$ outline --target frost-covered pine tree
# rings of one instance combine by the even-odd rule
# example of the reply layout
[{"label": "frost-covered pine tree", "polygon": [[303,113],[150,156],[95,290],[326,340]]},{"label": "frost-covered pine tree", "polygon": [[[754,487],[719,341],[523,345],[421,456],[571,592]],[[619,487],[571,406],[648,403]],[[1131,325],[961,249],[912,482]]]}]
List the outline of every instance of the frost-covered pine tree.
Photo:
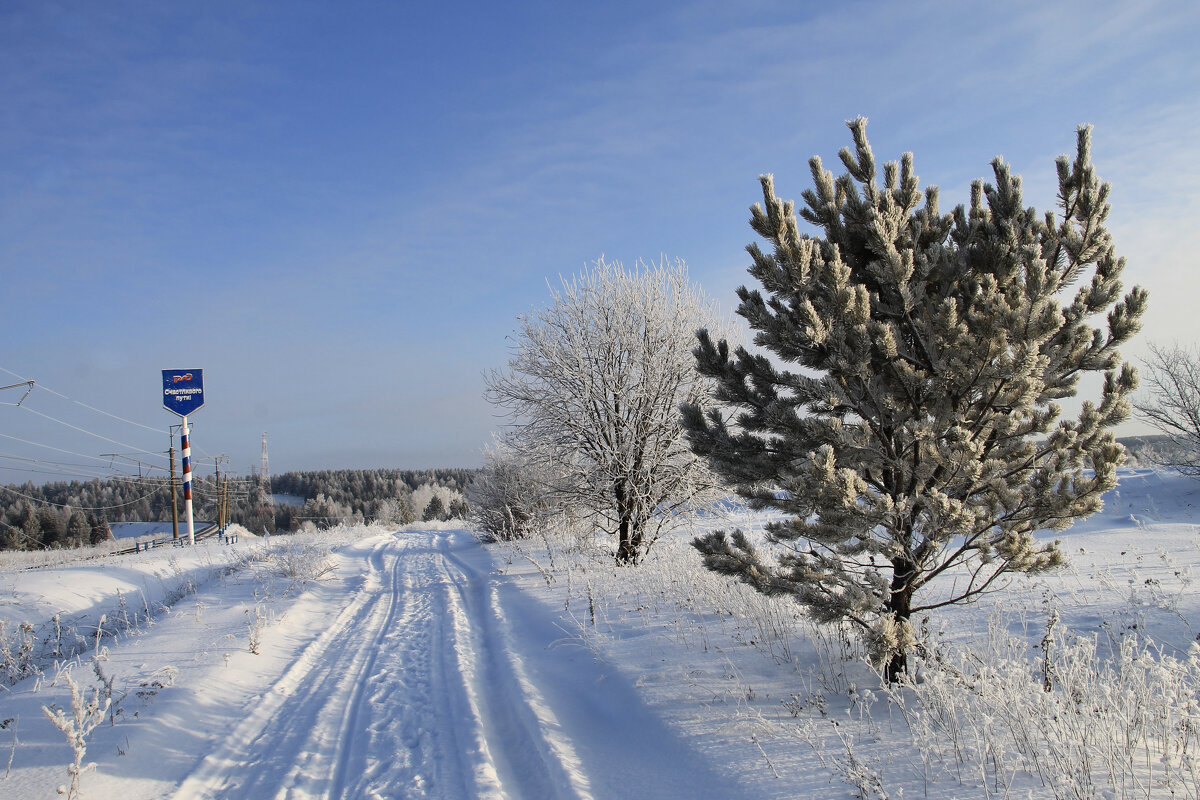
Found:
[{"label": "frost-covered pine tree", "polygon": [[[769,253],[752,244],[750,273],[767,292],[739,288],[741,313],[769,355],[731,349],[702,331],[696,353],[699,372],[716,381],[715,399],[737,410],[732,418],[685,405],[684,418],[692,446],[755,507],[785,511],[789,518],[768,527],[769,559],[740,531],[715,533],[695,540],[708,568],[739,578],[767,594],[791,595],[821,621],[848,621],[862,630],[891,681],[903,674],[914,638],[912,617],[995,589],[1003,575],[1048,570],[1064,560],[1057,545],[1034,540],[1037,529],[1061,529],[1101,508],[1101,494],[1114,486],[1123,451],[1109,429],[1126,417],[1137,376],[1116,351],[1138,328],[1147,293],[1137,287],[1120,300],[1122,267],[1106,228],[1109,188],[1095,176],[1089,155],[1090,127],[1079,128],[1076,159],[1058,159],[1060,218],[1023,206],[1020,180],[999,157],[992,162],[995,184],[973,183],[970,205],[941,213],[936,186],[920,193],[911,154],[884,166],[881,186],[862,117],[849,123],[856,148],[839,152],[847,173],[835,180],[815,156],[810,162],[815,188],[804,192],[800,217],[821,230],[815,237],[800,232],[792,203],[777,199],[771,175],[761,177],[764,204],[752,206],[751,227],[771,244]],[[1101,401],[1084,403],[1076,418],[1065,418],[1057,401],[1074,395],[1081,375],[1104,373]],[[1093,329],[1091,318],[1107,311],[1107,325]]]}]

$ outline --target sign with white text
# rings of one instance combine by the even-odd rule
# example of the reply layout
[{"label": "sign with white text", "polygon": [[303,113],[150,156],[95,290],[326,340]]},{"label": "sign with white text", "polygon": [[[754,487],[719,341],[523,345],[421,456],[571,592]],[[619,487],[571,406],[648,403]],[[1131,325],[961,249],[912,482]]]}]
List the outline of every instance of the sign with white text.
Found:
[{"label": "sign with white text", "polygon": [[204,405],[202,370],[195,369],[191,370],[163,370],[163,404],[164,408],[184,418]]}]

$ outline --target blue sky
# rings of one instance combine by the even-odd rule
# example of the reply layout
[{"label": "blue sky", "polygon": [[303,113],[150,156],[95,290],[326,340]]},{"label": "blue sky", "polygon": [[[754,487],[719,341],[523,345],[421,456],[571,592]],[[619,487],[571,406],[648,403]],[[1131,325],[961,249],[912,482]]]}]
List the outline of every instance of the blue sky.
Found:
[{"label": "blue sky", "polygon": [[[873,148],[882,161],[912,150],[923,185],[941,185],[943,208],[966,201],[968,184],[1000,153],[1024,176],[1027,202],[1041,209],[1054,203],[1053,158],[1072,149],[1076,124],[1094,124],[1094,162],[1113,187],[1111,223],[1129,283],[1149,288],[1152,308],[1141,341],[1196,341],[1200,128],[1199,4],[1192,2],[747,2],[279,3],[29,2],[0,5],[0,268],[4,272],[0,385],[31,377],[41,386],[18,408],[0,404],[0,482],[24,480],[28,459],[106,466],[99,453],[122,452],[146,459],[165,448],[173,416],[160,407],[160,369],[204,368],[207,405],[191,418],[199,456],[227,455],[229,468],[245,474],[258,461],[261,432],[269,433],[272,469],[472,466],[498,421],[482,398],[482,371],[502,365],[515,316],[546,301],[546,283],[595,259],[683,258],[703,288],[732,310],[734,289],[747,280],[748,206],[759,199],[758,174],[772,171],[781,196],[796,198],[809,186],[807,159],[817,153],[831,166],[848,138],[844,120],[866,114]],[[41,463],[33,479],[68,477]]]}]

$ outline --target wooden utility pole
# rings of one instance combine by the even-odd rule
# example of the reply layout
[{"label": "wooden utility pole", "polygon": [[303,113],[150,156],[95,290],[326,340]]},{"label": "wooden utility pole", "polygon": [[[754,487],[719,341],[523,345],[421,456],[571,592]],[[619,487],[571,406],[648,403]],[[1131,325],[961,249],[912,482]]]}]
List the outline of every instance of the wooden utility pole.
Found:
[{"label": "wooden utility pole", "polygon": [[230,504],[229,483],[228,472],[223,482],[223,527],[228,525],[229,521]]},{"label": "wooden utility pole", "polygon": [[214,484],[218,531],[224,532],[224,514],[223,499],[221,477],[219,469],[219,460],[215,460],[215,480]]}]

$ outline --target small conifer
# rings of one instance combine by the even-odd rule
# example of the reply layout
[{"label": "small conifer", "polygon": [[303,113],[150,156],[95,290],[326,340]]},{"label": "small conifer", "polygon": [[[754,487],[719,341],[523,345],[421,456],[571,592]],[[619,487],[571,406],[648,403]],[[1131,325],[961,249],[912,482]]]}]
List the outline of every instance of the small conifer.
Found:
[{"label": "small conifer", "polygon": [[[1040,529],[1060,530],[1100,509],[1102,493],[1113,487],[1124,452],[1109,429],[1126,418],[1137,376],[1116,351],[1138,329],[1147,294],[1137,287],[1120,299],[1122,267],[1107,229],[1109,187],[1096,177],[1089,156],[1090,128],[1079,128],[1076,158],[1057,160],[1061,218],[1023,206],[1020,180],[999,157],[992,162],[995,184],[973,183],[969,206],[941,213],[937,187],[920,192],[911,154],[884,166],[881,186],[863,117],[849,123],[855,146],[839,153],[847,172],[835,180],[816,157],[810,161],[815,188],[805,192],[800,217],[820,229],[820,236],[801,235],[793,205],[776,197],[772,176],[761,177],[764,202],[752,208],[751,227],[771,245],[769,253],[752,244],[750,273],[766,292],[739,288],[740,309],[768,356],[730,347],[699,332],[698,370],[716,381],[715,397],[735,414],[683,406],[690,443],[754,507],[781,510],[789,517],[768,527],[767,538],[777,557],[770,564],[742,531],[712,533],[694,541],[710,569],[735,576],[767,594],[791,595],[820,620],[851,622],[865,633],[890,681],[903,675],[914,636],[911,617],[995,589],[1004,575],[1050,569],[1064,560],[1057,545],[1034,538]],[[1090,372],[1105,375],[1100,403],[1084,402],[1076,418],[1065,418],[1057,401],[1075,395],[1080,376]],[[1091,317],[1107,312],[1105,327],[1092,328]]]},{"label": "small conifer", "polygon": [[434,494],[423,511],[423,521],[434,521],[446,519],[447,514],[447,509],[445,504],[440,495]]}]

